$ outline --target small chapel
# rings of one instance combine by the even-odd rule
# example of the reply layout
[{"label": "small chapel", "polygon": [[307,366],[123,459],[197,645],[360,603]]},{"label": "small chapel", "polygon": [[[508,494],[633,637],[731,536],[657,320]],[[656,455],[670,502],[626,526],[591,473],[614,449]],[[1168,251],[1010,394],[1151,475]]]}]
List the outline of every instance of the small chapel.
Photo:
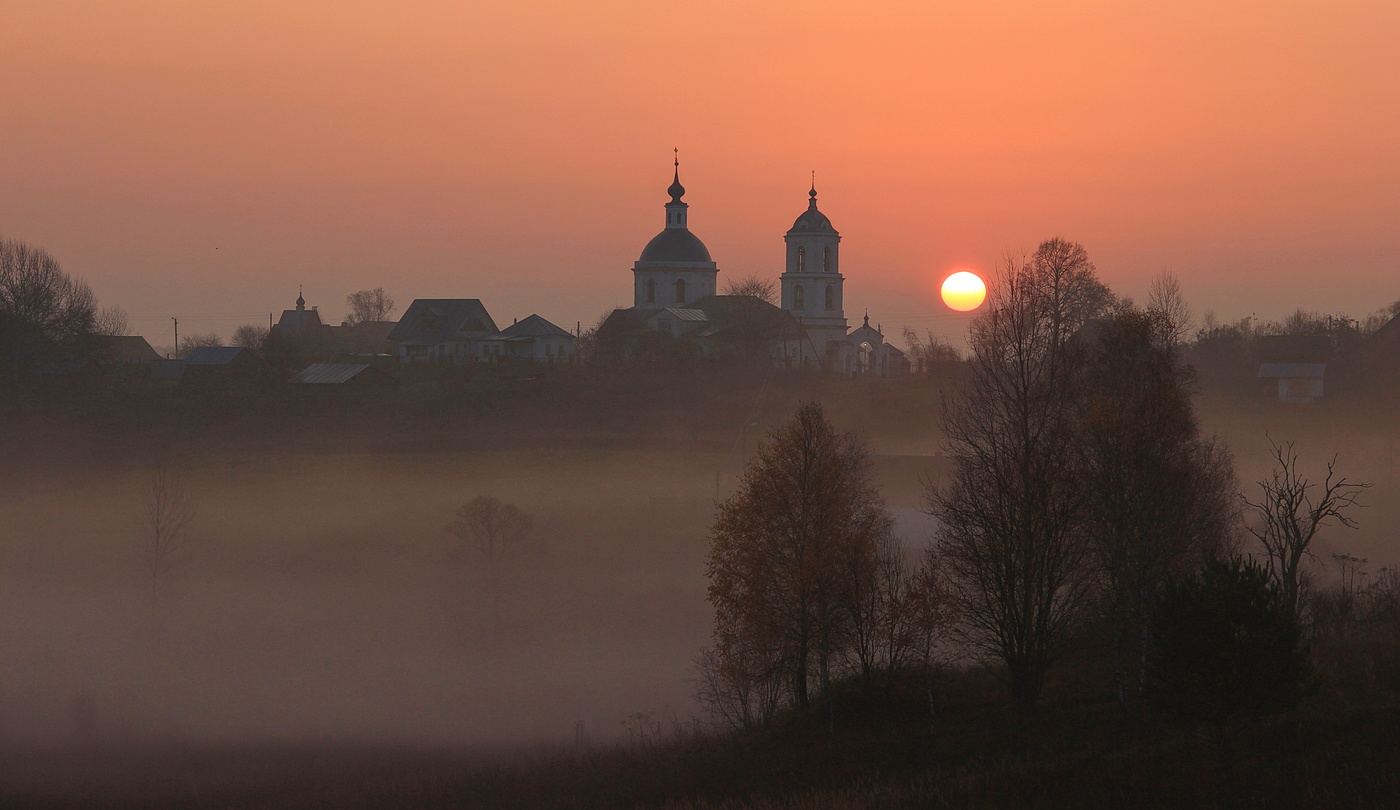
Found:
[{"label": "small chapel", "polygon": [[808,193],[807,205],[785,235],[785,266],[779,278],[781,297],[778,307],[750,296],[718,295],[719,269],[703,242],[689,228],[689,205],[682,199],[686,191],[679,178],[679,161],[676,157],[665,210],[665,228],[646,244],[633,266],[634,306],[614,311],[599,328],[599,339],[634,353],[649,334],[658,332],[689,344],[701,355],[713,356],[758,334],[766,354],[776,364],[788,367],[818,369],[854,375],[899,376],[908,372],[904,352],[886,342],[880,328],[871,326],[867,315],[861,327],[850,331],[844,312],[844,277],[840,271],[840,234],[819,207],[814,181]]}]

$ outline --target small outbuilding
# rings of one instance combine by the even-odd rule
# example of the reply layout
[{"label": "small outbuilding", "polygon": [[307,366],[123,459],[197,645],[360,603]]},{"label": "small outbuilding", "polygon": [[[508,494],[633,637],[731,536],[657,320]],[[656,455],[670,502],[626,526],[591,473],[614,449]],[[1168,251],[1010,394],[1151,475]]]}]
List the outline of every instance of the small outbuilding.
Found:
[{"label": "small outbuilding", "polygon": [[1326,363],[1265,363],[1260,366],[1257,377],[1261,379],[1277,379],[1277,401],[1284,403],[1310,403],[1323,396]]}]

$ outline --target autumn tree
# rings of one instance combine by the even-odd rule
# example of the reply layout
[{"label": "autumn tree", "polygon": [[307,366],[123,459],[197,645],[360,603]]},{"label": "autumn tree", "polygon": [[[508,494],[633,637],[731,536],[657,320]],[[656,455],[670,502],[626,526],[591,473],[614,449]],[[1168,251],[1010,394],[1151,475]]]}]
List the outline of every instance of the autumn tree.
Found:
[{"label": "autumn tree", "polygon": [[1262,546],[1269,573],[1279,585],[1284,601],[1291,610],[1300,610],[1300,591],[1304,578],[1303,566],[1311,555],[1312,542],[1323,526],[1332,525],[1355,528],[1357,524],[1350,512],[1359,505],[1358,498],[1371,484],[1348,479],[1337,472],[1335,454],[1327,463],[1325,476],[1320,485],[1299,471],[1296,450],[1292,441],[1279,444],[1270,439],[1270,452],[1275,464],[1269,476],[1257,482],[1260,492],[1257,501],[1242,495],[1241,500],[1254,519],[1246,527]]},{"label": "autumn tree", "polygon": [[940,524],[937,544],[930,552],[946,577],[965,642],[1005,664],[1016,703],[1024,713],[1034,710],[1047,672],[1062,653],[1088,602],[1091,583],[1086,525],[1090,501],[1076,464],[1076,378],[1078,347],[1070,340],[1088,320],[1101,316],[1114,301],[1111,292],[1099,280],[1083,246],[1057,239],[1046,241],[1027,262],[1008,260],[991,286],[985,311],[970,326],[973,381],[943,409],[945,451],[954,464],[950,482],[925,488],[925,508]]},{"label": "autumn tree", "polygon": [[352,326],[362,323],[388,320],[396,308],[395,300],[387,295],[381,286],[370,290],[360,290],[349,295],[346,300],[349,311],[345,318],[346,324]]},{"label": "autumn tree", "polygon": [[1160,310],[1121,310],[1112,316],[1085,349],[1078,385],[1077,461],[1087,499],[1087,527],[1095,573],[1112,637],[1119,699],[1126,699],[1130,682],[1140,679],[1152,627],[1152,612],[1165,580],[1197,569],[1207,558],[1224,550],[1233,539],[1238,515],[1232,457],[1218,440],[1201,438],[1190,395],[1192,375],[1175,350],[1174,317]]},{"label": "autumn tree", "polygon": [[874,484],[866,447],[852,434],[837,432],[817,403],[808,403],[768,438],[746,469],[739,490],[718,505],[707,558],[708,596],[717,613],[712,648],[701,661],[742,687],[806,709],[814,687],[829,685],[835,667],[850,644],[854,621],[852,603],[859,591],[857,583],[874,580],[882,541],[889,533],[893,522]]}]

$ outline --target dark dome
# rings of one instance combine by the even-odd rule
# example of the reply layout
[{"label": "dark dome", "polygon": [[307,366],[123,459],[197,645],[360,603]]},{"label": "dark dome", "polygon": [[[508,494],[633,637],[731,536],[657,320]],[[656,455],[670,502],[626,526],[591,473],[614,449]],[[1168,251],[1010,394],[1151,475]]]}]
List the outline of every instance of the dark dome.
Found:
[{"label": "dark dome", "polygon": [[791,231],[798,232],[816,232],[837,233],[829,218],[815,207],[811,207],[800,215],[793,224]]},{"label": "dark dome", "polygon": [[685,228],[669,228],[656,235],[644,248],[640,257],[640,262],[689,262],[708,263],[712,261],[709,252],[701,240]]}]

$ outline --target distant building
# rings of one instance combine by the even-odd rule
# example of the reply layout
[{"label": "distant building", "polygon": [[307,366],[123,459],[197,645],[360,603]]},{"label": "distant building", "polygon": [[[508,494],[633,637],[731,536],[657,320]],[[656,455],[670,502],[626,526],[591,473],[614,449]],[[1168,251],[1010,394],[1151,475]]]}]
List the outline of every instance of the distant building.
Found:
[{"label": "distant building", "polygon": [[251,376],[257,368],[257,361],[252,351],[242,347],[199,347],[193,350],[180,361],[180,378],[182,382],[195,382],[242,379]]},{"label": "distant building", "polygon": [[1282,403],[1312,403],[1323,396],[1326,365],[1321,363],[1268,363],[1260,365],[1257,377],[1261,379],[1277,379],[1277,400]]},{"label": "distant building", "polygon": [[[599,356],[657,360],[693,356],[717,357],[732,353],[766,356],[772,364],[894,377],[908,372],[903,352],[886,342],[881,332],[867,324],[855,333],[849,332],[844,313],[844,278],[840,272],[840,235],[818,206],[815,186],[808,193],[808,205],[785,234],[786,252],[785,269],[780,277],[781,304],[777,307],[752,297],[716,295],[717,266],[703,242],[688,229],[688,204],[681,200],[686,191],[679,181],[677,160],[665,212],[665,228],[648,242],[634,266],[634,303],[631,308],[614,310],[599,328],[597,336]],[[666,344],[665,337],[683,342],[679,347]]]},{"label": "distant building", "polygon": [[567,362],[573,358],[575,347],[575,338],[573,334],[536,314],[532,314],[501,331],[496,339],[506,344],[505,354],[513,359],[544,363]]},{"label": "distant building", "polygon": [[387,336],[395,357],[402,362],[429,362],[457,364],[510,361],[547,363],[566,361],[574,356],[575,336],[538,315],[531,315],[504,330],[499,329],[479,299],[416,299]]},{"label": "distant building", "polygon": [[290,382],[295,385],[323,387],[341,389],[379,389],[391,387],[396,384],[396,380],[382,371],[367,364],[342,364],[318,363],[309,366],[296,375]]}]

